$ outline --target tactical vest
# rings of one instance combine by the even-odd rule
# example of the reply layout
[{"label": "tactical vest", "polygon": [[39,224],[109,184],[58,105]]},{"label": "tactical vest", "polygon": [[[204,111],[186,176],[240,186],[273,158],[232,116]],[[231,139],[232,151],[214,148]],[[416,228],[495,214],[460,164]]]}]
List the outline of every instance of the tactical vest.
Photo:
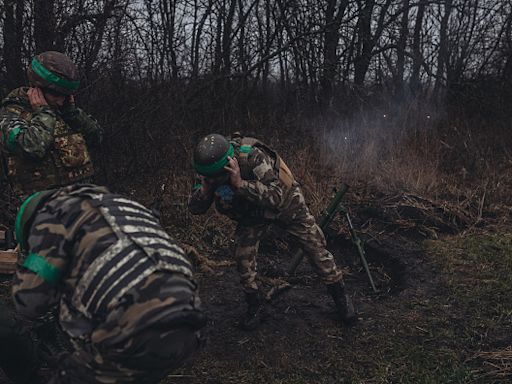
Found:
[{"label": "tactical vest", "polygon": [[241,168],[246,168],[248,157],[253,147],[256,147],[262,150],[274,159],[274,169],[283,185],[288,189],[294,184],[294,178],[292,173],[282,158],[276,152],[263,142],[255,138],[249,137],[241,137],[239,140],[240,144],[238,160]]},{"label": "tactical vest", "polygon": [[[54,133],[54,142],[44,159],[32,159],[26,156],[20,156],[19,154],[5,153],[4,161],[8,179],[17,194],[30,194],[36,191],[73,184],[91,178],[94,173],[93,167],[84,137],[81,133],[74,132],[61,118],[57,117]],[[8,111],[18,114],[21,118],[30,123],[34,114],[16,106],[6,106]]]},{"label": "tactical vest", "polygon": [[150,210],[135,202],[118,195],[100,193],[93,187],[86,187],[71,194],[89,198],[90,204],[100,212],[117,236],[118,240],[97,257],[88,268],[77,284],[73,297],[73,305],[86,317],[91,318],[95,315],[107,314],[109,310],[113,309],[128,291],[140,283],[147,277],[156,271],[166,271],[180,273],[188,278],[192,278],[192,268],[183,251],[162,228],[157,219]]}]

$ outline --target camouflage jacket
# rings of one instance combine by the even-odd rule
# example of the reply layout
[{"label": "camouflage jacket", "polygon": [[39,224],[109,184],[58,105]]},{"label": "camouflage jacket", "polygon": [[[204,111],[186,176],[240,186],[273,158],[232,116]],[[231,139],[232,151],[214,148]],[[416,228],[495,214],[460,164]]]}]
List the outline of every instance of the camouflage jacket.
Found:
[{"label": "camouflage jacket", "polygon": [[11,92],[2,102],[2,107],[0,111],[0,146],[3,156],[3,170],[18,194],[29,194],[36,190],[62,186],[90,178],[93,172],[87,146],[92,146],[100,143],[102,139],[102,130],[98,123],[82,110],[72,105],[67,106],[58,110],[47,106],[43,106],[33,109],[30,104],[27,94],[27,88],[18,88]]},{"label": "camouflage jacket", "polygon": [[50,195],[39,207],[28,232],[28,248],[26,258],[20,259],[13,287],[13,299],[18,313],[28,319],[37,320],[42,318],[49,312],[58,308],[60,323],[64,331],[76,342],[91,342],[102,346],[115,344],[146,328],[156,324],[182,322],[192,327],[203,317],[197,292],[197,286],[193,279],[191,267],[182,250],[164,231],[150,211],[138,203],[110,193],[104,188],[86,184],[65,187]]},{"label": "camouflage jacket", "polygon": [[239,189],[235,190],[227,183],[211,189],[208,193],[204,193],[202,187],[202,180],[200,176],[196,176],[189,202],[189,209],[194,214],[204,214],[213,203],[217,211],[245,225],[252,225],[262,223],[268,220],[279,220],[288,221],[293,213],[289,211],[291,194],[290,190],[299,186],[295,181],[289,189],[281,179],[276,164],[277,159],[276,155],[262,147],[256,146],[251,147],[250,151],[245,157],[240,153],[241,138],[230,140],[235,150],[235,155],[240,167],[242,183]]}]

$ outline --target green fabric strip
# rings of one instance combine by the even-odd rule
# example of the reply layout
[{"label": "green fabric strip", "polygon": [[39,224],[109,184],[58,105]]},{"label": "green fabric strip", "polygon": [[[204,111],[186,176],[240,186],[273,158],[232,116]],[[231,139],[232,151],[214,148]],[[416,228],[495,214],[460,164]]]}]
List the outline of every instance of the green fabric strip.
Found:
[{"label": "green fabric strip", "polygon": [[252,150],[252,146],[248,145],[241,145],[239,150],[241,154],[242,153],[250,153]]},{"label": "green fabric strip", "polygon": [[22,266],[26,268],[37,274],[39,276],[44,280],[52,284],[55,284],[59,282],[61,275],[61,271],[56,267],[51,264],[42,256],[35,253],[31,253],[30,252]]},{"label": "green fabric strip", "polygon": [[203,186],[202,185],[201,183],[197,183],[193,185],[193,188],[194,190],[199,189]]},{"label": "green fabric strip", "polygon": [[69,90],[75,90],[79,87],[80,81],[76,80],[77,81],[72,81],[64,79],[53,73],[46,68],[35,58],[33,58],[31,65],[33,71],[39,76],[46,81],[50,83]]},{"label": "green fabric strip", "polygon": [[20,133],[21,129],[20,127],[13,127],[9,132],[9,134],[6,146],[9,151],[14,152],[16,149],[17,145],[16,141],[15,141],[18,134]]},{"label": "green fabric strip", "polygon": [[228,162],[228,157],[233,157],[234,153],[234,148],[231,143],[228,149],[224,156],[214,163],[206,165],[194,164],[194,168],[199,174],[207,176],[212,175],[220,171],[225,167]]},{"label": "green fabric strip", "polygon": [[21,245],[22,250],[25,250],[27,245],[26,243],[26,239],[24,239],[24,235],[22,225],[22,220],[24,212],[26,208],[30,201],[40,194],[42,192],[36,192],[30,196],[24,201],[19,210],[15,221],[15,230],[16,238],[17,242]]}]

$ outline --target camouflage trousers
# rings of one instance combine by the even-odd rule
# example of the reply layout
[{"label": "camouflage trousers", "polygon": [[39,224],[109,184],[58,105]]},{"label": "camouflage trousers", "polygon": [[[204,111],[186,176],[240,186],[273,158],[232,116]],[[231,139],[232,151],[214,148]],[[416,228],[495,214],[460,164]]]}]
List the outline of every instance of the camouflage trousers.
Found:
[{"label": "camouflage trousers", "polygon": [[158,383],[169,373],[180,365],[199,348],[200,344],[198,333],[191,329],[184,327],[170,330],[148,329],[122,343],[115,348],[108,351],[98,351],[91,345],[85,345],[73,352],[60,357],[57,370],[53,374],[50,384],[129,383]]},{"label": "camouflage trousers", "polygon": [[[294,187],[287,199],[287,203],[282,211],[277,214],[272,222],[282,227],[287,234],[291,236],[294,242],[302,249],[315,271],[326,284],[330,284],[340,281],[342,277],[341,270],[337,267],[333,256],[326,248],[326,240],[321,228],[317,225],[306,204],[302,193],[298,185]],[[238,224],[235,233],[235,255],[242,286],[245,292],[249,293],[259,289],[256,282],[257,268],[256,256],[258,252],[259,244],[261,238],[267,230],[269,224],[261,224],[249,226]]]},{"label": "camouflage trousers", "polygon": [[[181,365],[201,347],[202,341],[199,331],[205,324],[206,319],[199,307],[197,292],[191,290],[192,282],[184,276],[178,273],[159,272],[152,274],[142,281],[140,285],[132,288],[125,295],[122,303],[108,311],[106,316],[85,341],[73,340],[74,351],[63,356],[59,364],[59,370],[53,378],[52,384],[113,383],[157,383],[170,372]],[[68,321],[76,320],[72,316]]]},{"label": "camouflage trousers", "polygon": [[51,363],[38,351],[41,346],[32,339],[32,334],[15,320],[14,313],[0,301],[0,367],[13,383],[30,384],[46,382],[37,372],[42,363],[47,364],[51,376],[49,384],[133,383],[157,383],[174,369],[182,364],[200,347],[201,341],[197,332],[185,326],[168,330],[155,327],[144,331],[112,347],[107,351],[100,351],[90,344],[78,346],[73,352],[60,351],[59,355],[51,356]]}]

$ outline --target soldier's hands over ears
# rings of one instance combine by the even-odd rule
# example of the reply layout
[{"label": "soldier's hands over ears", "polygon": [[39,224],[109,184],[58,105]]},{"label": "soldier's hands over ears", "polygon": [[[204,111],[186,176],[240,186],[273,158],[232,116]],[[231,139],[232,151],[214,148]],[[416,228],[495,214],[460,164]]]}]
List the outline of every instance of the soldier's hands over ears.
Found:
[{"label": "soldier's hands over ears", "polygon": [[33,108],[36,108],[44,105],[48,105],[48,104],[41,89],[37,87],[32,87],[28,89],[27,94],[30,103]]},{"label": "soldier's hands over ears", "polygon": [[238,162],[236,158],[228,157],[228,163],[224,168],[230,175],[230,182],[232,186],[236,189],[240,188],[242,180],[240,172],[240,168]]}]

